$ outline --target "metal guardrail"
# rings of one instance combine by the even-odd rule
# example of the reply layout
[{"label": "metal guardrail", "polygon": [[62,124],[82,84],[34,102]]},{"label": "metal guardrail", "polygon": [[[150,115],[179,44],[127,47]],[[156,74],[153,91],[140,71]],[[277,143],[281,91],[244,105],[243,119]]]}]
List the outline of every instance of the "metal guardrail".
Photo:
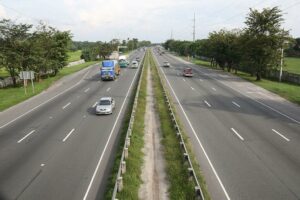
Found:
[{"label": "metal guardrail", "polygon": [[[173,123],[174,127],[176,131],[176,135],[179,140],[179,143],[183,153],[183,158],[185,162],[186,162],[188,166],[189,180],[194,180],[196,186],[195,187],[195,199],[205,200],[201,187],[198,180],[194,169],[188,152],[179,126],[171,104],[170,101],[165,85],[162,80],[163,80],[162,73],[159,69],[159,64],[157,60],[155,59],[152,60],[157,63],[154,64],[158,72],[161,85],[162,85],[165,101],[167,103],[170,116]],[[152,56],[153,58],[153,53]]]},{"label": "metal guardrail", "polygon": [[130,118],[129,124],[126,135],[124,145],[120,162],[119,169],[117,175],[117,177],[112,196],[112,200],[116,200],[116,196],[118,192],[120,192],[123,188],[123,179],[122,175],[126,172],[126,160],[128,156],[128,149],[130,145],[130,139],[135,118],[135,114],[137,106],[140,88],[141,87],[142,77],[141,79],[144,69],[144,61],[146,52],[143,57],[140,66],[140,68],[142,68],[139,73],[140,73],[140,76],[136,92],[134,100],[134,102]]}]

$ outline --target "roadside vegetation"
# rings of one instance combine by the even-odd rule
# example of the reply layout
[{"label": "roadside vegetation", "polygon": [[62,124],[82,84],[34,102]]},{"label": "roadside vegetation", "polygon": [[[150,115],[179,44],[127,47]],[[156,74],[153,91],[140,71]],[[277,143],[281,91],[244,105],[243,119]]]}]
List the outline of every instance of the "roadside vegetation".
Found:
[{"label": "roadside vegetation", "polygon": [[[123,190],[117,194],[117,199],[138,199],[138,192],[140,185],[142,182],[140,177],[141,171],[141,167],[143,163],[143,154],[142,149],[144,145],[144,139],[143,139],[145,123],[144,119],[146,107],[146,99],[147,77],[148,53],[147,51],[141,67],[145,68],[144,69],[141,75],[142,80],[138,99],[137,108],[135,114],[135,120],[133,125],[131,138],[128,154],[129,155],[126,161],[126,172],[123,176]],[[113,191],[115,184],[119,167],[121,157],[124,145],[125,138],[129,123],[134,96],[133,94],[132,98],[129,111],[123,126],[114,164],[109,180],[105,197],[106,200],[111,200]]]},{"label": "roadside vegetation", "polygon": [[282,25],[284,22],[282,11],[278,7],[266,8],[261,11],[255,9],[251,9],[245,20],[245,29],[220,30],[209,33],[209,37],[207,39],[197,40],[195,42],[175,40],[168,40],[164,43],[164,47],[169,50],[175,52],[181,56],[197,58],[208,62],[197,61],[199,64],[217,66],[223,70],[232,71],[241,71],[255,76],[257,81],[261,80],[261,78],[268,78],[272,79],[270,71],[279,70],[281,61],[282,51],[286,54],[285,65],[282,69],[294,73],[299,73],[300,69],[299,61],[300,57],[300,38],[292,38],[289,33],[289,31],[283,29]]},{"label": "roadside vegetation", "polygon": [[81,55],[82,51],[81,50],[78,50],[74,51],[68,51],[67,56],[68,54],[68,59],[67,61],[68,63],[80,60],[81,59]]},{"label": "roadside vegetation", "polygon": [[282,11],[278,7],[266,8],[261,11],[254,9],[250,9],[250,13],[247,16],[245,22],[246,28],[240,29],[212,31],[207,39],[198,40],[194,42],[174,40],[167,40],[164,44],[165,48],[177,53],[181,57],[198,65],[224,70],[243,78],[255,84],[281,96],[295,103],[300,104],[300,84],[291,78],[283,77],[282,82],[279,82],[279,72],[281,64],[282,49],[286,56],[283,60],[283,71],[300,75],[300,38],[292,38],[287,31],[282,28],[282,24],[284,21]]},{"label": "roadside vegetation", "polygon": [[28,82],[27,93],[27,95],[24,94],[24,88],[20,86],[21,87],[9,87],[1,89],[0,90],[0,111],[2,111],[8,108],[34,96],[40,93],[49,87],[56,81],[61,78],[65,76],[83,69],[93,64],[97,63],[97,61],[91,61],[93,62],[88,62],[78,65],[77,65],[67,68],[62,69],[56,76],[53,76],[46,79],[44,79],[39,82],[35,82],[34,85],[35,89],[35,93],[32,93],[30,82]]},{"label": "roadside vegetation", "polygon": [[[194,199],[195,192],[194,189],[195,186],[193,182],[189,180],[187,166],[184,162],[182,153],[178,138],[176,136],[176,131],[173,125],[169,112],[168,107],[164,99],[163,92],[163,88],[160,81],[157,67],[155,63],[151,54],[150,58],[152,78],[153,80],[153,90],[154,88],[156,111],[158,112],[159,116],[160,125],[163,138],[161,141],[164,147],[164,156],[166,160],[166,171],[168,179],[170,183],[169,194],[170,199]],[[206,188],[205,180],[200,171],[200,168],[196,161],[191,149],[190,143],[184,133],[184,139],[196,173],[200,183],[206,200],[211,199]]]},{"label": "roadside vegetation", "polygon": [[300,75],[300,56],[299,58],[295,57],[287,57],[283,60],[285,61],[285,66],[283,68],[284,71],[289,71],[287,72],[298,74]]}]

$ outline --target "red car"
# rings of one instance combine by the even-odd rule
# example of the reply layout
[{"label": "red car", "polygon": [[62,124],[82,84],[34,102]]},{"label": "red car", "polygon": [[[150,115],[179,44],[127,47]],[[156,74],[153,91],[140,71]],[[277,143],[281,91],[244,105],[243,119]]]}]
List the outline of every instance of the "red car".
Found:
[{"label": "red car", "polygon": [[188,77],[193,77],[193,72],[192,68],[187,68],[183,70],[183,76]]}]

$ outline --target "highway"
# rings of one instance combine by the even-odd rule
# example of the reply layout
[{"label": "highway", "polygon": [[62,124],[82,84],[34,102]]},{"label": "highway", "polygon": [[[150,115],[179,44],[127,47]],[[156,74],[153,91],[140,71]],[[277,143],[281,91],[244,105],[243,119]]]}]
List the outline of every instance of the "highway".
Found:
[{"label": "highway", "polygon": [[[48,200],[83,199],[101,199],[105,190],[105,185],[111,168],[114,155],[114,149],[130,96],[138,78],[138,69],[123,68],[121,74],[115,81],[100,81],[99,64],[89,68],[75,78],[67,78],[67,83],[55,86],[48,91],[32,99],[32,105],[27,102],[16,107],[23,111],[16,114],[17,109],[13,108],[1,113],[0,132],[0,199]],[[94,108],[96,103],[103,96],[112,96],[116,101],[116,107],[112,115],[104,116],[96,116]],[[138,56],[142,59],[145,51],[135,51],[129,57],[130,61]],[[37,102],[41,98],[44,102]]]},{"label": "highway", "polygon": [[[179,59],[168,53],[160,55],[154,48],[153,54],[166,81],[167,86],[174,101],[176,109],[193,147],[194,153],[199,162],[206,180],[212,199],[249,199],[279,200],[286,199],[293,200],[300,199],[300,108],[239,78],[220,71],[213,70],[195,65]],[[187,67],[191,67],[194,72],[194,77],[188,78],[182,76],[182,70]],[[170,68],[162,67],[164,60],[170,63]]]}]

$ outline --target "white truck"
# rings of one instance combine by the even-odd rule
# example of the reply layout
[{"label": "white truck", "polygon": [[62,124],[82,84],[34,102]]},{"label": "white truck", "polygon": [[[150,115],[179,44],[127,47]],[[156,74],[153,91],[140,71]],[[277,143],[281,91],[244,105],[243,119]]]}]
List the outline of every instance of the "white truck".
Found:
[{"label": "white truck", "polygon": [[112,60],[118,60],[119,59],[119,55],[118,51],[114,51],[110,54],[109,59]]}]

